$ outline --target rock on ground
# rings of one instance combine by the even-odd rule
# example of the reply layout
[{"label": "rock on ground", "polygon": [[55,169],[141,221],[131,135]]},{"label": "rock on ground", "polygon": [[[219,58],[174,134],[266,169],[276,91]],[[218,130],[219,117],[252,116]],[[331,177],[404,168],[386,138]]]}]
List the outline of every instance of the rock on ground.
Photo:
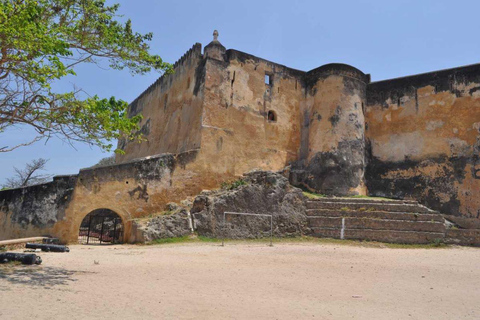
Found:
[{"label": "rock on ground", "polygon": [[200,235],[211,237],[220,237],[224,235],[229,238],[256,238],[270,236],[270,218],[266,217],[227,215],[225,227],[223,223],[223,215],[224,211],[260,214],[273,214],[273,236],[280,237],[300,236],[308,233],[305,199],[301,190],[290,185],[287,178],[278,173],[266,171],[256,171],[245,174],[243,178],[218,191],[206,191],[195,198],[191,212],[195,230]]},{"label": "rock on ground", "polygon": [[136,226],[137,230],[137,241],[146,242],[150,242],[156,239],[182,237],[191,234],[191,220],[188,208],[179,206],[173,203],[167,205],[167,211],[162,214],[142,222],[137,222]]}]

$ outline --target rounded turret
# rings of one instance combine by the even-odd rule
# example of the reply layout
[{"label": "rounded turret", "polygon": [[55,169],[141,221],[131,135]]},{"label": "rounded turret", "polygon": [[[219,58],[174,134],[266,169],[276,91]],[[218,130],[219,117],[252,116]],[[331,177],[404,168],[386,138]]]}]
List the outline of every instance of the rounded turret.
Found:
[{"label": "rounded turret", "polygon": [[304,183],[310,188],[320,193],[341,196],[345,195],[366,194],[364,183],[365,159],[365,134],[364,108],[366,101],[366,87],[370,77],[354,67],[343,64],[327,64],[307,73],[307,105],[310,115],[310,120],[308,124],[308,150],[307,157],[304,162],[306,173]]}]

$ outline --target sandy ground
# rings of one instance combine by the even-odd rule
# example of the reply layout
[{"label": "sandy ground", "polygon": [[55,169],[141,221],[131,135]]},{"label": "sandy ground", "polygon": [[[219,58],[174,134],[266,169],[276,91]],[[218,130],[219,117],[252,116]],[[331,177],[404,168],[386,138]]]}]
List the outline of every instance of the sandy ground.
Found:
[{"label": "sandy ground", "polygon": [[426,249],[398,249],[351,246],[328,243],[281,243],[271,247],[258,243],[235,243],[222,247],[216,243],[190,243],[149,246],[71,246],[71,253],[40,253],[44,262],[41,266],[0,266],[0,319],[247,319],[480,319],[480,249],[470,248]]}]

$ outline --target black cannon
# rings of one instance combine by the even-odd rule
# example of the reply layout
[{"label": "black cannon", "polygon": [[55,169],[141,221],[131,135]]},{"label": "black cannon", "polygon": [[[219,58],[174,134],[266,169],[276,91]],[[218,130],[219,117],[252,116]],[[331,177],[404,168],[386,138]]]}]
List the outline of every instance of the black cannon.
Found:
[{"label": "black cannon", "polygon": [[42,263],[42,261],[41,257],[34,254],[15,253],[11,253],[7,252],[8,253],[0,253],[0,263],[5,263],[17,261],[27,265],[37,264],[38,265]]},{"label": "black cannon", "polygon": [[59,244],[59,239],[57,238],[44,238],[42,241],[43,244],[55,244],[55,245]]},{"label": "black cannon", "polygon": [[63,245],[43,244],[30,243],[26,243],[26,248],[29,249],[41,249],[42,251],[49,252],[68,252],[70,251],[68,247]]}]

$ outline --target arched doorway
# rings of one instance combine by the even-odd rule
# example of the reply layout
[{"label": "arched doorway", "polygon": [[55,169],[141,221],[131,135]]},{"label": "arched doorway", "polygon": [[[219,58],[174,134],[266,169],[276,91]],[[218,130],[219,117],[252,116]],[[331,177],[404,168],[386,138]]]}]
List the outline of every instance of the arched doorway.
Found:
[{"label": "arched doorway", "polygon": [[110,244],[121,243],[123,240],[123,231],[124,229],[121,217],[113,211],[108,209],[96,209],[88,214],[83,220],[80,227],[78,242],[81,244]]}]

